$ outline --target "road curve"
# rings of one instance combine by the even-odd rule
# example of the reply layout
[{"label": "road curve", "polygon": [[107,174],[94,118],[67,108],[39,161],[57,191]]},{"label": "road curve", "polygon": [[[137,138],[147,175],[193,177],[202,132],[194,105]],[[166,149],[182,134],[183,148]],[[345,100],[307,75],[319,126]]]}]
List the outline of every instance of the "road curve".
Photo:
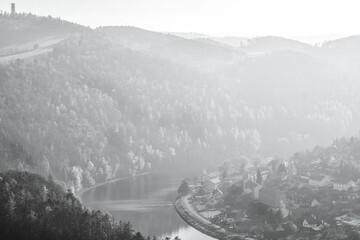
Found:
[{"label": "road curve", "polygon": [[[11,54],[13,55],[0,56],[0,64],[16,60],[17,59],[25,59],[34,57],[51,52],[53,49],[54,45],[66,39],[66,37],[57,37],[49,39],[44,39],[38,43],[39,48],[21,52],[19,53]],[[25,45],[32,45],[29,43],[27,44],[22,44]]]}]

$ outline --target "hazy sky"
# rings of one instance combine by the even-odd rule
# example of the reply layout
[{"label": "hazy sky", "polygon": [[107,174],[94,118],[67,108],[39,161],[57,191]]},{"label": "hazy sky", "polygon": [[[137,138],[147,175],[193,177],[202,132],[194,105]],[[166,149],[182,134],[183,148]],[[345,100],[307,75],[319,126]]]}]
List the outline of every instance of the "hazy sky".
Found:
[{"label": "hazy sky", "polygon": [[[173,32],[196,32],[222,36],[226,35],[237,36],[249,36],[272,35],[287,37],[310,35],[326,35],[330,34],[347,35],[360,35],[360,0],[354,0],[221,0],[14,0],[18,12],[30,12],[41,15],[50,15],[82,24],[88,26],[95,27],[103,25],[131,25],[151,30]],[[9,11],[11,1],[5,0],[0,0],[0,9]]]}]

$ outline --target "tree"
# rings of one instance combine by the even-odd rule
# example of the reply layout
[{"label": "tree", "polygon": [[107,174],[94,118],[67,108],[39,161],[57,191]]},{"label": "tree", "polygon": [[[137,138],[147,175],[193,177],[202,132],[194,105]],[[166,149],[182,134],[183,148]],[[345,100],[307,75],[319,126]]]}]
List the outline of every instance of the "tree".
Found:
[{"label": "tree", "polygon": [[85,187],[87,187],[91,186],[95,184],[95,180],[92,178],[91,174],[87,168],[83,173],[82,182]]},{"label": "tree", "polygon": [[193,184],[196,185],[198,184],[199,180],[198,176],[193,176],[192,179]]},{"label": "tree", "polygon": [[227,170],[224,170],[222,175],[222,179],[226,179],[226,178],[228,175]]},{"label": "tree", "polygon": [[137,240],[143,240],[144,238],[144,237],[140,232],[136,232],[134,238],[132,239]]},{"label": "tree", "polygon": [[34,239],[43,240],[52,238],[55,239],[86,239],[90,240],[101,239],[118,239],[143,240],[148,239],[140,233],[135,233],[130,224],[131,223],[114,223],[109,214],[105,214],[99,211],[88,211],[71,192],[66,193],[57,185],[53,182],[47,181],[38,175],[25,172],[10,171],[5,173],[0,173],[0,223],[1,221],[0,236],[1,239]]},{"label": "tree", "polygon": [[274,157],[268,164],[271,168],[272,172],[275,173],[275,172],[278,168],[280,160],[280,158],[276,157]]},{"label": "tree", "polygon": [[50,173],[48,176],[48,179],[47,179],[50,183],[54,183],[54,179],[52,175]]},{"label": "tree", "polygon": [[262,181],[262,175],[259,167],[257,171],[257,176],[256,181],[258,184],[262,184],[263,179]]},{"label": "tree", "polygon": [[280,175],[281,174],[285,174],[286,172],[286,167],[284,163],[282,161],[278,168],[278,174]]},{"label": "tree", "polygon": [[238,200],[240,196],[243,192],[243,189],[242,184],[240,185],[232,185],[229,190],[228,194],[225,196],[224,200],[227,205],[235,206],[238,202]]},{"label": "tree", "polygon": [[178,190],[178,196],[181,196],[179,197],[187,195],[190,191],[190,189],[187,181],[183,180]]}]

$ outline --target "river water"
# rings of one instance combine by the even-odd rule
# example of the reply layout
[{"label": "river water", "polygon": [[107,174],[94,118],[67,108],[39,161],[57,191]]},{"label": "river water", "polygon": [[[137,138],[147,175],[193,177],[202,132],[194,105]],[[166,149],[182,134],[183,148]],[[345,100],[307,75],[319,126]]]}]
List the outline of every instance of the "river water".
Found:
[{"label": "river water", "polygon": [[167,236],[174,238],[176,235],[183,240],[213,240],[213,238],[205,235],[191,227],[178,216],[173,206],[173,202],[176,196],[178,186],[180,185],[182,179],[168,176],[150,174],[137,177],[131,180],[125,180],[97,187],[86,192],[82,196],[82,200],[85,205],[94,210],[99,210],[110,213],[117,221],[129,221],[135,230],[142,232],[146,236],[158,236],[163,238]]}]

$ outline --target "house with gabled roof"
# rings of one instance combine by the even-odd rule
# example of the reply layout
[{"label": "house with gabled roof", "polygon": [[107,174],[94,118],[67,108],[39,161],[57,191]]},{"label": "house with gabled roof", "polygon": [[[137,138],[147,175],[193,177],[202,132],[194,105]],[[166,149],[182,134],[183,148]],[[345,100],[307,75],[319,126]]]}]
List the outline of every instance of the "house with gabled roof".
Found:
[{"label": "house with gabled roof", "polygon": [[241,167],[239,163],[236,163],[232,161],[227,161],[229,160],[225,161],[223,165],[219,167],[219,171],[222,176],[225,172],[228,176],[235,174],[237,174],[241,173]]},{"label": "house with gabled roof", "polygon": [[304,228],[308,228],[313,230],[315,231],[319,231],[323,229],[324,227],[323,222],[319,220],[315,218],[315,217],[311,215],[304,218],[302,225]]},{"label": "house with gabled roof", "polygon": [[276,231],[284,231],[286,230],[282,227],[281,223],[276,229]]},{"label": "house with gabled roof", "polygon": [[220,175],[219,171],[216,171],[208,173],[206,171],[201,175],[200,179],[201,183],[203,183],[208,180],[220,179]]},{"label": "house with gabled roof", "polygon": [[243,189],[245,193],[251,193],[251,196],[253,200],[258,200],[259,198],[259,190],[260,190],[262,186],[257,183],[253,181],[248,179],[249,180],[245,180],[243,184]]},{"label": "house with gabled roof", "polygon": [[330,178],[328,176],[322,175],[311,175],[309,178],[309,185],[317,187],[322,187],[328,185],[330,182]]},{"label": "house with gabled roof", "polygon": [[272,207],[276,208],[280,207],[281,202],[286,203],[286,194],[283,192],[275,188],[266,187],[262,187],[259,191],[259,201],[264,204]]},{"label": "house with gabled roof", "polygon": [[204,181],[202,185],[205,193],[211,193],[216,189],[218,188],[220,181],[219,177],[214,179],[208,179]]},{"label": "house with gabled roof", "polygon": [[212,197],[218,199],[222,198],[224,195],[222,191],[218,189],[214,189],[212,193]]},{"label": "house with gabled roof", "polygon": [[313,207],[317,207],[321,205],[321,204],[317,199],[313,199],[310,204],[312,208]]},{"label": "house with gabled roof", "polygon": [[333,189],[339,191],[348,191],[350,188],[355,186],[355,182],[349,179],[339,178],[333,180]]}]

